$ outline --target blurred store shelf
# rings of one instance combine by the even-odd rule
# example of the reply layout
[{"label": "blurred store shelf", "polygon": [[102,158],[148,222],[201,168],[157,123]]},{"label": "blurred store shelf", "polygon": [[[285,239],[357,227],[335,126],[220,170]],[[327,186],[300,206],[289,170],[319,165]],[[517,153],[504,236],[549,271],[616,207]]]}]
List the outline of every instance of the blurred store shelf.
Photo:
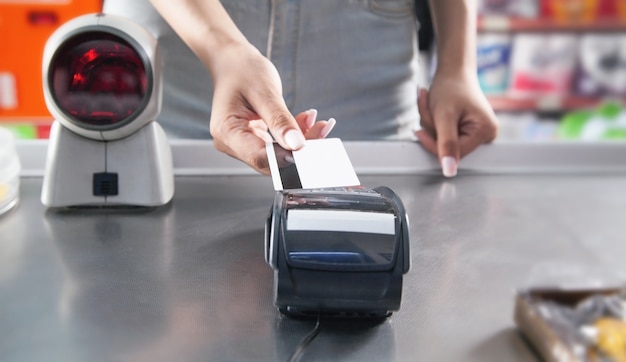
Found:
[{"label": "blurred store shelf", "polygon": [[555,96],[540,96],[529,98],[519,98],[503,95],[488,95],[487,97],[495,112],[517,112],[528,111],[551,112],[557,112],[575,110],[587,108],[595,108],[607,100],[596,97],[574,96],[561,97]]},{"label": "blurred store shelf", "polygon": [[559,21],[550,19],[534,18],[525,18],[502,16],[490,15],[488,16],[482,16],[478,18],[478,31],[487,32],[508,32],[512,31],[519,32],[549,32],[560,31],[583,32],[603,32],[626,31],[626,20],[614,19],[601,19],[585,22],[575,22]]}]

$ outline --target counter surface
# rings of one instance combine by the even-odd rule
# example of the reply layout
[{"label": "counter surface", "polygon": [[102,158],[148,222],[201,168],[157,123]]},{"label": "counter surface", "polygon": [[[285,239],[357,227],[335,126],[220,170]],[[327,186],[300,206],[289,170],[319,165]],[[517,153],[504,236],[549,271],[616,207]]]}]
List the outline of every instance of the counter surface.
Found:
[{"label": "counter surface", "polygon": [[[264,262],[263,225],[274,195],[270,178],[252,175],[228,176],[177,177],[175,198],[168,206],[152,209],[99,209],[47,210],[40,203],[41,178],[21,178],[20,205],[0,218],[0,361],[286,361],[304,336],[313,328],[314,322],[283,318],[272,305],[273,270]],[[367,187],[389,186],[402,198],[410,218],[412,268],[406,276],[401,309],[381,324],[322,323],[320,333],[303,354],[302,361],[322,360],[365,361],[530,361],[537,359],[516,329],[513,321],[514,291],[528,286],[610,284],[626,280],[625,244],[626,174],[510,175],[484,175],[467,173],[449,180],[433,175],[371,175],[360,178]]]}]

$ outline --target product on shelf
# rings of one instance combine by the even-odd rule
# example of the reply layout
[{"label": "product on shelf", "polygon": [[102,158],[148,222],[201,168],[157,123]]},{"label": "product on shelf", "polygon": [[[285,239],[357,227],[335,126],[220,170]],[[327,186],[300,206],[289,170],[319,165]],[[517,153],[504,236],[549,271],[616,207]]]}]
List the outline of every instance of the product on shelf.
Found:
[{"label": "product on shelf", "polygon": [[550,141],[557,139],[557,131],[558,123],[556,120],[547,118],[539,118],[537,114],[533,112],[524,112],[520,113],[498,113],[497,116],[499,123],[498,141],[521,141],[525,142]]},{"label": "product on shelf", "polygon": [[626,1],[620,0],[614,0],[615,2],[615,8],[616,6],[615,12],[619,20],[626,22]]},{"label": "product on shelf", "polygon": [[478,13],[481,15],[493,15],[506,16],[519,17],[536,18],[538,15],[538,0],[479,0],[478,5]]},{"label": "product on shelf", "polygon": [[546,19],[564,23],[586,23],[595,22],[607,19],[617,20],[618,19],[626,19],[626,1],[622,0],[541,0],[539,13],[541,17]]},{"label": "product on shelf", "polygon": [[17,106],[17,101],[15,81],[15,77],[12,73],[0,71],[0,109],[15,109]]},{"label": "product on shelf", "polygon": [[560,22],[591,22],[597,20],[599,17],[602,0],[543,0],[542,7],[544,13],[547,17]]},{"label": "product on shelf", "polygon": [[561,33],[547,34],[522,34],[514,35],[511,65],[511,84],[510,91],[513,96],[538,96],[542,95],[557,96],[564,96],[569,94],[576,64],[577,52],[577,35]]},{"label": "product on shelf", "polygon": [[[626,0],[479,0],[479,15],[477,45],[477,75],[481,88],[497,112],[514,112],[531,111],[546,115],[558,116],[569,111],[598,106],[606,99],[626,99],[626,31]],[[434,74],[436,59],[431,63],[430,78]]]},{"label": "product on shelf", "polygon": [[48,139],[50,134],[51,129],[51,125],[47,122],[1,122],[0,125],[4,128],[12,132],[15,138],[22,140],[43,139]]},{"label": "product on shelf", "polygon": [[588,96],[622,96],[626,95],[626,35],[620,34],[587,34],[582,36],[580,40],[578,73],[575,82],[575,89],[578,94]]},{"label": "product on shelf", "polygon": [[501,113],[497,114],[499,124],[499,128],[497,138],[498,141],[527,141],[528,131],[533,123],[537,122],[537,116],[530,112],[525,112],[520,114],[510,113]]},{"label": "product on shelf", "polygon": [[480,34],[477,38],[477,69],[479,82],[484,93],[491,94],[503,93],[508,89],[509,68],[511,48],[511,36],[507,34]]},{"label": "product on shelf", "polygon": [[569,113],[564,116],[561,121],[558,128],[558,135],[559,139],[568,140],[593,141],[612,140],[626,140],[626,112],[621,104],[614,102],[608,102],[594,110],[582,110]]}]

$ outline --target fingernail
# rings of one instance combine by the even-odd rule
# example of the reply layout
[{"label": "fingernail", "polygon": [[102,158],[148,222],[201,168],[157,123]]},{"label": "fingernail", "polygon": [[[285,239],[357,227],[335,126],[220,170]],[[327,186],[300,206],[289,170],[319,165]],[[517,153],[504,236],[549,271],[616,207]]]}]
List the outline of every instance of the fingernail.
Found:
[{"label": "fingernail", "polygon": [[328,118],[327,124],[324,126],[320,132],[320,134],[321,138],[325,138],[332,130],[334,127],[336,123],[336,121],[334,118],[330,118],[329,120]]},{"label": "fingernail", "polygon": [[310,109],[306,111],[307,113],[307,117],[305,122],[307,128],[311,128],[314,124],[317,118],[318,112],[316,109]]},{"label": "fingernail", "polygon": [[443,175],[446,177],[453,177],[457,175],[457,163],[455,158],[451,156],[446,156],[441,159],[441,164]]},{"label": "fingernail", "polygon": [[305,144],[305,139],[301,132],[296,131],[298,130],[292,129],[287,132],[284,136],[285,141],[290,148],[294,150],[298,149],[304,146]]}]

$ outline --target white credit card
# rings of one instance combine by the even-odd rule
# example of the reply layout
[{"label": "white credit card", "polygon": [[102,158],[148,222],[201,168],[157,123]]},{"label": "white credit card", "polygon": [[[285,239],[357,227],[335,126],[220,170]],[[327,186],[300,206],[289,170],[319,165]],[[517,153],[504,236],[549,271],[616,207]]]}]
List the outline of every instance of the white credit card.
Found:
[{"label": "white credit card", "polygon": [[353,167],[341,140],[336,138],[307,140],[304,147],[296,151],[289,151],[284,149],[276,143],[268,143],[266,146],[273,183],[275,190],[294,189],[307,189],[336,187],[359,186],[360,182]]}]

